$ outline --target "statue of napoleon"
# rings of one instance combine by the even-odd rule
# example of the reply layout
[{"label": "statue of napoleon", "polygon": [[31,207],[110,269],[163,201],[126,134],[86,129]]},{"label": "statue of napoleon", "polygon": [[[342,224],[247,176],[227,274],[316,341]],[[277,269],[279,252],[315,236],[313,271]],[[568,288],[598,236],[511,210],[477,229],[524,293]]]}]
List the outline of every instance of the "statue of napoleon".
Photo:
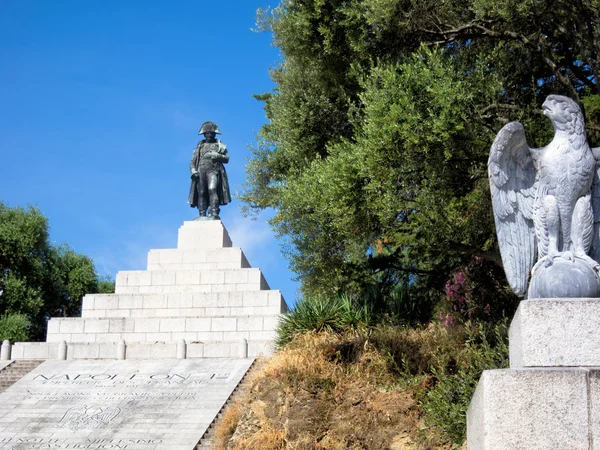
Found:
[{"label": "statue of napoleon", "polygon": [[199,216],[196,220],[210,219],[215,220],[219,219],[220,206],[231,202],[231,198],[227,174],[223,165],[229,162],[229,157],[226,145],[216,138],[216,134],[221,134],[217,125],[213,122],[208,121],[203,123],[198,133],[204,135],[204,139],[199,141],[194,151],[190,165],[191,177],[191,184],[188,202],[191,207],[197,207],[199,211]]}]

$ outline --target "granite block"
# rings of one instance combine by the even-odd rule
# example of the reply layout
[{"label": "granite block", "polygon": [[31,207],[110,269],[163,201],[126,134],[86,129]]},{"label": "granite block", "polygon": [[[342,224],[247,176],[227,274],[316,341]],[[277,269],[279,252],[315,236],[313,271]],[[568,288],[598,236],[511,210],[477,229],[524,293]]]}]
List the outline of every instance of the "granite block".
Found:
[{"label": "granite block", "polygon": [[232,243],[230,237],[220,221],[195,221],[185,222],[183,226],[179,228],[177,249],[197,249],[216,248],[231,247]]},{"label": "granite block", "polygon": [[117,333],[134,332],[134,322],[132,319],[120,318],[112,318],[108,319],[109,323],[109,333]]},{"label": "granite block", "polygon": [[105,312],[104,316],[107,318],[117,318],[130,317],[131,315],[131,310],[125,309],[117,309],[113,310],[105,310]]},{"label": "granite block", "polygon": [[203,271],[201,274],[201,284],[207,284],[214,285],[221,284],[221,285],[225,283],[225,271],[218,271],[212,270],[210,271]]},{"label": "granite block", "polygon": [[575,369],[565,370],[504,369],[498,370],[484,371],[470,405],[467,416],[467,434],[468,450],[508,450],[525,449],[548,450],[564,449],[575,450],[591,450],[590,441],[591,434],[589,413],[590,409],[588,386],[588,371]]},{"label": "granite block", "polygon": [[185,327],[186,322],[186,318],[160,318],[160,332],[181,332],[186,331]]},{"label": "granite block", "polygon": [[237,320],[237,324],[236,331],[263,331],[263,317],[238,317]]},{"label": "granite block", "polygon": [[509,338],[510,368],[554,367],[600,367],[600,299],[566,299],[534,299],[521,301],[510,327]]},{"label": "granite block", "polygon": [[274,341],[276,337],[276,334],[274,330],[267,330],[265,331],[250,331],[249,341],[250,340],[265,341],[269,340],[270,341]]},{"label": "granite block", "polygon": [[263,318],[263,330],[276,330],[281,320],[281,318],[278,314],[277,316],[267,316]]},{"label": "granite block", "polygon": [[176,285],[176,272],[163,270],[161,271],[148,271],[151,275],[151,279],[152,285],[163,285],[161,286],[170,285]]},{"label": "granite block", "polygon": [[225,331],[236,331],[236,318],[212,318],[211,325],[211,331],[218,331],[216,332]]},{"label": "granite block", "polygon": [[51,319],[48,321],[47,326],[47,334],[52,334],[61,332],[60,331],[60,321],[56,319]]},{"label": "granite block", "polygon": [[190,317],[185,319],[186,323],[185,324],[185,331],[192,331],[196,332],[201,331],[211,331],[211,318]]},{"label": "granite block", "polygon": [[224,283],[229,284],[248,283],[250,273],[249,275],[247,268],[246,270],[239,269],[241,270],[222,271],[224,272]]},{"label": "granite block", "polygon": [[90,294],[83,296],[82,303],[82,311],[87,309],[92,310],[90,309],[94,309],[94,304],[95,296],[93,295],[88,295]]},{"label": "granite block", "polygon": [[106,294],[104,295],[96,295],[94,298],[94,309],[117,309],[119,306],[119,297],[115,295],[111,294]]},{"label": "granite block", "polygon": [[70,318],[55,318],[54,320],[59,321],[59,333],[83,333],[84,329],[84,324],[83,320]]},{"label": "granite block", "polygon": [[160,331],[160,320],[162,319],[156,318],[136,318],[134,321],[134,332],[138,333],[142,332],[147,333],[154,333]]},{"label": "granite block", "polygon": [[232,350],[232,343],[212,342],[205,342],[204,345],[204,353],[203,351],[204,358],[230,358],[233,354],[235,357],[235,349]]}]

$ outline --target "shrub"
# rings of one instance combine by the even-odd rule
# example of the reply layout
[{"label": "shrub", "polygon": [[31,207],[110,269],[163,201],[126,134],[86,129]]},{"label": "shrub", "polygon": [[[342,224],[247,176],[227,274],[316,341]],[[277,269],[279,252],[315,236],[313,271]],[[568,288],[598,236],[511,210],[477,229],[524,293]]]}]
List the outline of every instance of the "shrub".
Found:
[{"label": "shrub", "polygon": [[504,320],[495,324],[480,322],[466,322],[449,328],[438,322],[418,328],[381,326],[376,327],[370,332],[369,340],[380,353],[387,356],[389,370],[396,375],[398,381],[413,389],[420,403],[427,425],[436,429],[444,441],[451,441],[458,444],[462,443],[466,436],[466,413],[478,381],[483,370],[508,367],[508,322]]},{"label": "shrub", "polygon": [[363,293],[364,298],[363,303],[368,304],[375,321],[380,322],[389,322],[399,324],[414,324],[423,323],[431,319],[433,309],[435,305],[435,301],[429,296],[424,295],[415,288],[415,285],[406,280],[402,280],[390,289],[382,285],[378,285],[372,286]]},{"label": "shrub", "polygon": [[459,351],[451,356],[451,360],[439,365],[440,359],[431,369],[433,387],[429,389],[423,389],[419,394],[427,423],[440,429],[445,438],[459,444],[463,442],[466,437],[466,415],[468,407],[482,372],[486,370],[508,367],[508,328],[507,321],[505,320],[495,325],[469,322],[465,324],[466,339],[464,347],[455,349]]},{"label": "shrub", "polygon": [[0,343],[7,339],[11,342],[20,342],[27,341],[29,337],[29,321],[25,315],[19,314],[14,314],[8,315],[9,314],[0,317]]},{"label": "shrub", "polygon": [[465,267],[456,271],[445,284],[446,308],[447,312],[440,312],[440,319],[444,321],[446,325],[450,326],[458,322],[479,320],[489,322],[495,322],[505,317],[513,317],[520,300],[511,290],[503,286],[500,280],[504,279],[503,269],[496,264],[479,257],[473,257],[469,264]]},{"label": "shrub", "polygon": [[306,332],[330,332],[337,333],[352,329],[366,328],[371,323],[371,315],[367,305],[359,306],[346,295],[337,295],[339,296],[327,297],[320,296],[314,297],[305,297],[297,303],[294,309],[284,315],[278,327],[277,332],[276,345],[280,348],[291,341],[295,335]]}]

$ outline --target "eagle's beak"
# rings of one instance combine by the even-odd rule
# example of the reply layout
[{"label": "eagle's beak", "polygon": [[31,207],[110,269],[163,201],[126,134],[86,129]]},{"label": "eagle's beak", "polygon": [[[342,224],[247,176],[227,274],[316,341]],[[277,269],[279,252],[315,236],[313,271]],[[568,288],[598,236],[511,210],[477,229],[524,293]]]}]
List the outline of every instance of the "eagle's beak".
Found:
[{"label": "eagle's beak", "polygon": [[551,112],[551,108],[550,107],[547,103],[547,100],[542,106],[542,111],[545,116],[550,117]]}]

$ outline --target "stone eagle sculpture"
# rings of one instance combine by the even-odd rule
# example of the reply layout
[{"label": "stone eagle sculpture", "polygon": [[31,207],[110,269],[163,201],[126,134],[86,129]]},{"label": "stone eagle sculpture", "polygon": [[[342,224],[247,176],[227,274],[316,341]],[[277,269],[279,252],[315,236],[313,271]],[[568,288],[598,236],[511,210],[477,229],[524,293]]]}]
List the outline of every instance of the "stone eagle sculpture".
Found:
[{"label": "stone eagle sculpture", "polygon": [[527,298],[572,297],[600,297],[600,185],[597,162],[600,157],[600,148],[591,149],[588,145],[583,115],[577,103],[566,96],[549,95],[543,105],[543,112],[552,122],[555,133],[551,143],[539,149],[530,148],[527,144],[523,126],[517,122],[512,122],[503,127],[495,138],[490,151],[488,167],[495,224],[504,268],[511,290],[520,295],[527,293]]}]

